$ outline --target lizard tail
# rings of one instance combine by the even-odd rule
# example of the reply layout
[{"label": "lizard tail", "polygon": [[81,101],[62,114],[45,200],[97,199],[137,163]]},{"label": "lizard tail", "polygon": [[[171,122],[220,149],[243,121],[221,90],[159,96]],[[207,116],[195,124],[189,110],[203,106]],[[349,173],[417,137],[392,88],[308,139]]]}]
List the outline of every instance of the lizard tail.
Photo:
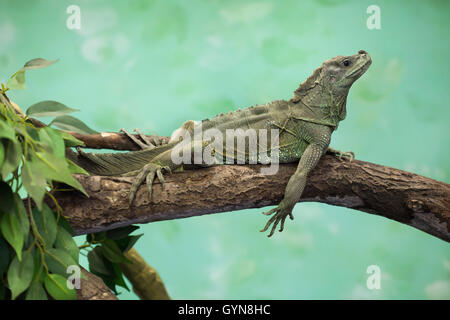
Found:
[{"label": "lizard tail", "polygon": [[69,148],[66,149],[66,157],[88,172],[93,175],[112,176],[120,175],[141,169],[145,165],[149,163],[154,158],[160,154],[172,148],[177,143],[170,143],[168,144],[159,146],[152,149],[148,149],[139,151],[133,151],[122,153],[86,153],[78,149],[78,153]]}]

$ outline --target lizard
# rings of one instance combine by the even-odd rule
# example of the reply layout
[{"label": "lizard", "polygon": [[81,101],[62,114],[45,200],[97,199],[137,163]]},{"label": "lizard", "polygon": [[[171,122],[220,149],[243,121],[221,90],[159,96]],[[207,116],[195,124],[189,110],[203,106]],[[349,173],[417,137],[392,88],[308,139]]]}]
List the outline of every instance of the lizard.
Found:
[{"label": "lizard", "polygon": [[[109,154],[87,153],[78,149],[78,154],[72,151],[68,153],[68,157],[91,174],[109,176],[136,176],[129,193],[129,202],[131,207],[139,186],[145,181],[150,201],[152,193],[152,185],[156,176],[164,186],[164,174],[169,173],[181,168],[190,169],[214,165],[242,163],[268,163],[267,157],[280,163],[299,162],[295,172],[289,179],[285,189],[284,197],[276,207],[262,214],[271,216],[261,232],[265,232],[271,227],[268,237],[272,236],[280,224],[279,232],[283,231],[286,218],[295,219],[292,212],[295,205],[300,199],[309,174],[314,168],[323,154],[330,152],[342,158],[347,158],[351,161],[354,157],[353,152],[342,152],[329,147],[332,133],[338,128],[339,122],[345,119],[347,98],[351,85],[366,72],[372,62],[370,55],[364,50],[359,50],[357,54],[346,56],[338,56],[325,61],[295,90],[292,98],[288,100],[278,100],[268,103],[230,112],[197,122],[192,120],[187,121],[174,133],[166,144],[152,144],[140,131],[136,130],[145,143],[141,142],[125,130],[121,130],[140,145],[143,150]],[[264,160],[257,154],[247,152],[251,139],[250,135],[244,136],[245,146],[244,151],[226,147],[224,142],[216,139],[205,139],[204,135],[209,129],[225,136],[233,129],[245,135],[249,129],[259,133],[265,131],[276,130],[278,136],[264,139],[268,141],[265,145],[266,156]],[[213,156],[215,160],[207,162],[202,160],[192,164],[192,159],[200,152],[205,152],[208,147],[206,154]],[[191,154],[187,161],[174,161],[174,154]],[[261,135],[257,135],[256,143],[261,152]],[[233,138],[233,147],[239,135]],[[272,154],[276,154],[278,158],[272,158]]]}]

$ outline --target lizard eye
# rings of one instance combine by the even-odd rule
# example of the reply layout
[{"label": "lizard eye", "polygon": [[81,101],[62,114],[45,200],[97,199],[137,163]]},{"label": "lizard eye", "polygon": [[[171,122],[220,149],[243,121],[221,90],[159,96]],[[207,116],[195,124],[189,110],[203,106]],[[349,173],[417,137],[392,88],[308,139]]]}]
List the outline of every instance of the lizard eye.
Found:
[{"label": "lizard eye", "polygon": [[344,60],[343,62],[344,66],[348,67],[351,63],[349,60]]}]

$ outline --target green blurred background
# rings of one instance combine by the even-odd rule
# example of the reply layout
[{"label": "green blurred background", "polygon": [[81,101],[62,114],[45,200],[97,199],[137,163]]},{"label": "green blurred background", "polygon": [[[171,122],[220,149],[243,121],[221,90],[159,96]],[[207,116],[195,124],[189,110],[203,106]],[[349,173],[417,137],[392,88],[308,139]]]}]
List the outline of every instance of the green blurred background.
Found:
[{"label": "green blurred background", "polygon": [[[371,68],[351,89],[347,104],[348,116],[333,136],[332,147],[354,151],[359,159],[410,171],[449,183],[450,178],[449,143],[449,75],[450,1],[346,1],[328,0],[306,1],[154,1],[140,0],[118,1],[34,1],[0,0],[0,78],[3,82],[27,61],[37,57],[61,60],[49,69],[27,72],[27,91],[10,93],[10,97],[24,109],[39,100],[56,100],[82,110],[76,115],[97,131],[117,131],[123,127],[131,130],[137,127],[148,133],[168,135],[185,120],[207,118],[221,112],[291,97],[293,90],[323,61],[334,56],[355,54],[360,48],[368,51],[374,60]],[[447,243],[410,227],[379,217],[347,209],[314,203],[300,203],[295,208],[296,219],[287,223],[286,230],[269,239],[257,231],[267,222],[257,209],[142,225],[144,234],[135,247],[161,275],[172,297],[182,299],[418,299],[434,298],[450,299],[450,247]],[[366,286],[368,265],[378,265],[382,271],[381,290],[369,290]],[[371,3],[381,7],[381,30],[368,30],[366,9]],[[81,8],[81,30],[68,30],[66,8],[73,3]],[[134,294],[121,289],[120,299],[136,299]]]}]

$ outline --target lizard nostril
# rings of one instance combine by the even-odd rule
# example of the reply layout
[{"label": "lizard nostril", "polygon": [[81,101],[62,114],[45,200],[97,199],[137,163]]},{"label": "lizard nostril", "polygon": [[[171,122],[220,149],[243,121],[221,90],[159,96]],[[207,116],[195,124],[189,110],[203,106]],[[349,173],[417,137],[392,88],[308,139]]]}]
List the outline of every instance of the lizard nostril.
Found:
[{"label": "lizard nostril", "polygon": [[368,53],[364,50],[359,50],[358,53],[361,54],[366,54]]}]

